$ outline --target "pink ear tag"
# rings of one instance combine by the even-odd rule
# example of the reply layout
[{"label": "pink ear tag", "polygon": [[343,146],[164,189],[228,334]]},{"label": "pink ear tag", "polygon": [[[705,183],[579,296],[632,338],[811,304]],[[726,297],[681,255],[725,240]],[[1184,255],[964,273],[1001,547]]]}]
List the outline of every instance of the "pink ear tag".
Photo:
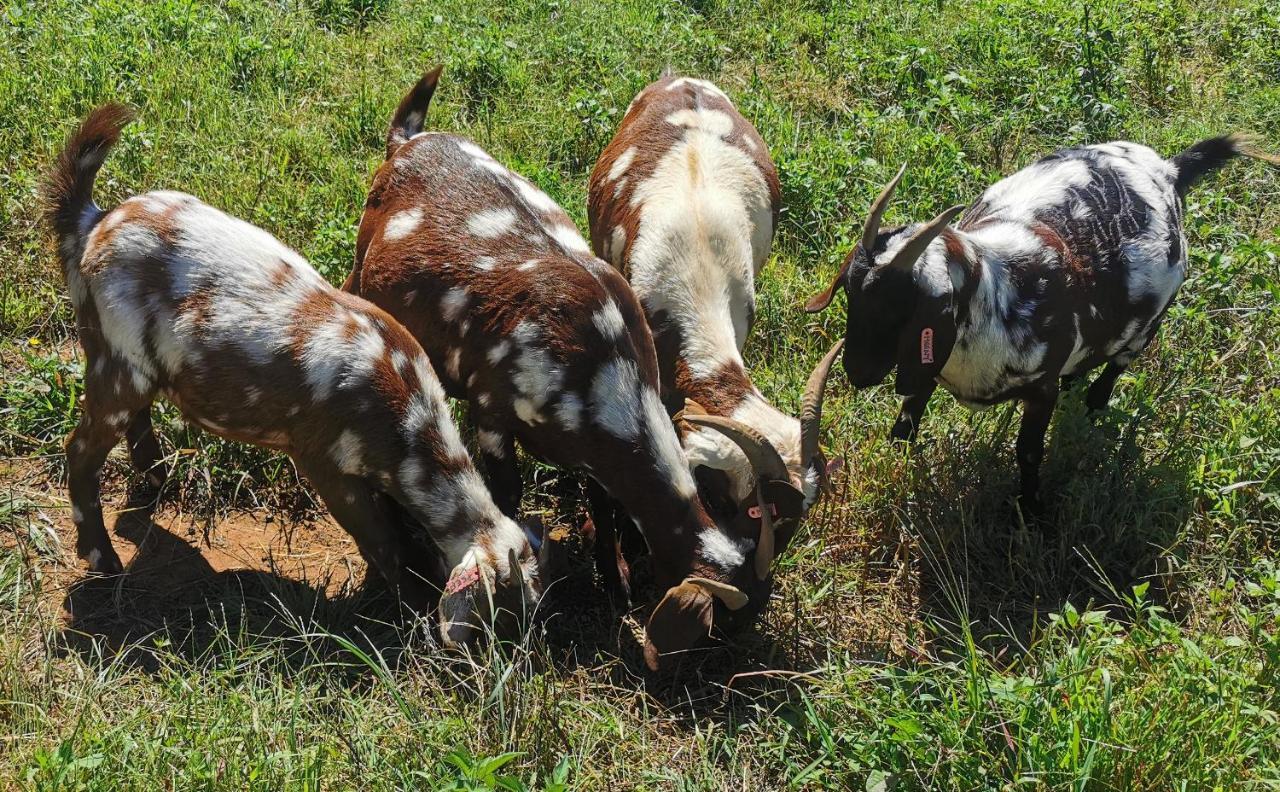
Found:
[{"label": "pink ear tag", "polygon": [[[753,519],[760,519],[763,513],[758,505],[748,507],[747,512],[749,517]],[[765,504],[768,506],[772,517],[776,518],[778,514],[778,510],[776,504],[770,503]]]},{"label": "pink ear tag", "polygon": [[930,364],[934,362],[933,345],[934,332],[932,328],[927,327],[921,330],[920,341],[920,360],[922,364]]},{"label": "pink ear tag", "polygon": [[453,595],[474,584],[480,580],[480,571],[478,566],[472,566],[465,570],[448,581],[443,592],[447,595]]}]

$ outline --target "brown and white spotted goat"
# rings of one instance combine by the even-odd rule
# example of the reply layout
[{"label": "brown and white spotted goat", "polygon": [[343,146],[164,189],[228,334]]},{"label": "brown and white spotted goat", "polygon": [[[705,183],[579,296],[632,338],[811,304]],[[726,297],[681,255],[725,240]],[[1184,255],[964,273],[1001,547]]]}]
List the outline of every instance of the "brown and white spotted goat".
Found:
[{"label": "brown and white spotted goat", "polygon": [[[777,173],[762,139],[721,90],[705,80],[668,76],[646,87],[630,105],[618,131],[597,162],[590,179],[589,208],[593,245],[597,253],[625,273],[644,307],[656,344],[664,397],[669,410],[683,410],[682,443],[703,497],[716,513],[751,530],[771,532],[776,519],[778,536],[763,541],[784,547],[799,520],[815,502],[828,470],[818,444],[823,389],[840,341],[816,368],[805,391],[800,421],[779,411],[754,386],[740,354],[755,316],[754,280],[767,259],[779,206]],[[769,576],[769,554],[757,554],[758,575]]]},{"label": "brown and white spotted goat", "polygon": [[[118,573],[123,569],[103,523],[99,474],[109,450],[126,434],[135,465],[161,484],[165,473],[150,417],[151,402],[160,395],[176,405],[187,419],[218,436],[287,452],[315,487],[339,524],[352,535],[368,563],[413,607],[432,602],[432,589],[424,580],[449,580],[440,603],[441,633],[448,644],[471,639],[482,621],[531,608],[538,598],[537,562],[523,531],[494,505],[452,422],[441,387],[419,345],[395,320],[368,302],[333,288],[302,258],[266,232],[179,192],[154,192],[130,198],[108,212],[92,202],[94,178],[130,116],[124,106],[106,105],[94,111],[70,138],[46,184],[47,218],[55,234],[86,360],[83,414],[67,446],[70,494],[80,553],[95,573]],[[426,531],[430,544],[417,542],[403,523],[406,514]]]},{"label": "brown and white spotted goat", "polygon": [[513,513],[522,497],[514,440],[543,461],[588,472],[598,565],[608,584],[624,598],[629,597],[628,570],[618,547],[617,534],[627,528],[609,499],[617,500],[648,543],[656,580],[667,592],[647,624],[646,661],[655,668],[661,654],[688,649],[711,630],[715,612],[733,611],[735,622],[764,603],[751,566],[756,540],[719,527],[703,508],[672,424],[661,403],[653,342],[638,301],[620,274],[596,258],[562,209],[534,185],[505,168],[472,141],[455,135],[420,132],[439,73],[436,68],[403,99],[390,125],[386,160],[374,176],[357,240],[356,267],[345,287],[377,303],[404,322],[436,364],[447,392],[468,402],[490,484],[504,509]]},{"label": "brown and white spotted goat", "polygon": [[1046,431],[1059,395],[1060,383],[1107,364],[1088,389],[1087,405],[1092,411],[1106,407],[1118,377],[1151,341],[1186,275],[1186,241],[1182,231],[1183,197],[1197,180],[1241,154],[1280,164],[1280,159],[1259,152],[1238,136],[1208,139],[1167,160],[1145,145],[1118,142],[1067,149],[1044,158],[989,187],[954,228],[947,225],[964,206],[950,208],[931,221],[881,231],[880,220],[903,171],[892,180],[872,206],[863,236],[828,289],[810,300],[807,310],[824,310],[839,287],[848,297],[844,368],[855,387],[875,386],[896,366],[896,391],[905,397],[892,436],[911,440],[930,397],[939,383],[965,405],[979,409],[1013,399],[1023,400],[1024,412],[1017,443],[1022,505],[1031,513],[1039,512],[1039,472]]}]

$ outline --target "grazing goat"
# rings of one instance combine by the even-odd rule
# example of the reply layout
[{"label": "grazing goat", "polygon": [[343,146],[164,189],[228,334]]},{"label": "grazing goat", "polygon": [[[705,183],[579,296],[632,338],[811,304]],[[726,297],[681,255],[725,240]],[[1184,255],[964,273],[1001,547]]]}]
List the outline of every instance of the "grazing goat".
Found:
[{"label": "grazing goat", "polygon": [[[104,524],[100,499],[100,470],[111,448],[126,434],[134,464],[162,485],[165,473],[150,417],[151,401],[162,395],[195,424],[219,436],[286,452],[312,483],[339,524],[353,536],[363,556],[412,607],[430,606],[433,592],[424,580],[448,581],[439,604],[442,636],[450,644],[468,641],[488,619],[505,622],[538,600],[537,563],[524,532],[495,506],[453,424],[441,388],[422,349],[403,327],[376,306],[331,287],[305,260],[263,230],[222,213],[187,194],[157,191],[130,198],[106,212],[91,200],[95,176],[130,116],[125,107],[110,103],[92,112],[69,140],[44,188],[48,221],[54,231],[86,361],[83,413],[67,444],[69,487],[79,555],[99,574],[123,571]],[[415,541],[402,521],[405,513],[426,532],[433,547]]]},{"label": "grazing goat", "polygon": [[660,402],[654,345],[639,304],[622,275],[594,257],[564,210],[534,185],[505,168],[475,143],[459,136],[421,131],[440,68],[429,73],[402,99],[389,128],[386,159],[374,176],[358,234],[355,267],[344,288],[372,300],[398,318],[419,339],[440,372],[446,392],[468,403],[488,479],[503,510],[513,513],[523,490],[513,442],[545,462],[586,471],[599,570],[614,594],[629,601],[629,572],[617,541],[626,526],[612,503],[618,501],[649,544],[657,584],[668,590],[647,624],[646,663],[656,669],[661,654],[688,649],[711,630],[716,609],[730,609],[735,622],[763,603],[751,561],[757,537],[738,535],[717,525],[702,506],[671,420]]},{"label": "grazing goat", "polygon": [[903,171],[899,172],[872,205],[863,235],[829,288],[811,299],[805,309],[814,313],[829,305],[838,286],[845,288],[848,304],[844,367],[855,388],[877,385],[896,365],[896,391],[905,397],[891,436],[913,440],[926,404],[938,383],[974,410],[1016,398],[1023,401],[1024,413],[1017,441],[1021,505],[1030,514],[1040,513],[1039,472],[1046,433],[1063,378],[1075,378],[1105,363],[1106,367],[1088,388],[1086,403],[1091,411],[1106,407],[1117,379],[1152,339],[1186,275],[1186,241],[1182,232],[1183,196],[1196,181],[1240,154],[1280,164],[1280,159],[1259,152],[1238,135],[1206,140],[1167,160],[1143,145],[1119,142],[1068,149],[1049,156],[989,187],[953,229],[947,225],[964,206],[952,207],[929,222],[881,231],[880,220]]},{"label": "grazing goat", "polygon": [[[595,165],[590,181],[588,206],[593,248],[626,275],[643,306],[655,341],[664,397],[669,411],[684,409],[681,441],[705,502],[717,515],[760,529],[765,510],[778,522],[777,552],[816,499],[827,467],[818,445],[823,388],[841,341],[817,367],[806,390],[800,420],[784,414],[763,397],[748,375],[741,352],[755,317],[754,279],[767,259],[780,202],[777,174],[762,138],[719,88],[705,80],[667,76],[642,90],[628,108],[619,129]],[[766,576],[770,560],[759,554],[760,575]]]}]

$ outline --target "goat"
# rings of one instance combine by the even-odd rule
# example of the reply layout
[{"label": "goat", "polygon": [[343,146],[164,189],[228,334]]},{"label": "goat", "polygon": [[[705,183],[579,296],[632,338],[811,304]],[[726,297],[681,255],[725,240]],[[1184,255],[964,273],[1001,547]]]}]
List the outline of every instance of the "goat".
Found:
[{"label": "goat", "polygon": [[[495,506],[453,424],[440,385],[418,343],[393,318],[369,303],[331,287],[303,258],[266,232],[180,192],[157,191],[131,197],[107,212],[91,199],[97,173],[132,115],[124,106],[109,103],[93,111],[70,138],[43,187],[47,221],[55,235],[85,360],[83,412],[67,443],[69,489],[78,553],[95,573],[116,574],[123,570],[105,527],[100,500],[100,470],[111,448],[127,434],[133,464],[159,487],[167,474],[151,424],[150,405],[160,395],[176,406],[187,420],[221,437],[285,452],[294,460],[374,570],[413,608],[429,607],[434,596],[428,581],[449,578],[439,603],[440,632],[447,645],[468,642],[487,620],[505,623],[538,600],[537,560],[522,529]],[[403,528],[401,510],[425,530],[434,548],[424,546]]]},{"label": "goat", "polygon": [[735,624],[764,604],[769,592],[751,564],[757,537],[737,534],[717,524],[703,508],[672,423],[659,398],[656,356],[640,305],[623,277],[594,256],[563,209],[533,184],[508,170],[469,138],[421,130],[441,70],[436,67],[403,98],[390,123],[385,160],[374,175],[358,233],[355,268],[343,288],[372,300],[403,322],[438,366],[446,393],[467,402],[470,421],[476,426],[484,470],[500,506],[511,514],[519,505],[522,488],[514,442],[545,462],[586,472],[599,572],[619,599],[630,601],[629,570],[618,543],[619,522],[611,498],[620,503],[648,544],[658,585],[667,590],[646,626],[645,659],[656,670],[662,654],[688,649],[710,631],[720,610]]},{"label": "goat", "polygon": [[779,411],[755,387],[742,360],[742,349],[755,318],[754,280],[768,257],[780,202],[778,176],[763,139],[718,87],[704,80],[668,75],[644,88],[628,107],[617,133],[598,159],[590,177],[588,210],[594,251],[626,275],[643,306],[654,337],[665,404],[683,420],[682,444],[705,501],[724,517],[758,526],[766,510],[777,523],[779,545],[785,546],[793,527],[815,502],[828,468],[818,445],[824,385],[841,342],[818,365],[805,392],[800,421]]},{"label": "goat", "polygon": [[906,166],[893,178],[873,204],[861,238],[828,289],[810,299],[805,309],[813,313],[827,308],[839,286],[847,295],[846,345],[842,362],[852,384],[860,388],[877,384],[897,365],[896,392],[905,397],[890,436],[912,441],[929,398],[939,383],[972,410],[1019,398],[1025,407],[1015,449],[1021,478],[1019,501],[1028,515],[1040,514],[1039,479],[1045,436],[1062,384],[1106,364],[1088,388],[1086,404],[1092,412],[1106,407],[1117,379],[1153,338],[1186,275],[1186,241],[1182,231],[1183,199],[1192,184],[1240,154],[1280,165],[1280,158],[1259,152],[1244,137],[1234,135],[1205,140],[1166,160],[1150,148],[1127,141],[1063,149],[990,186],[954,228],[947,225],[965,206],[950,207],[929,222],[881,231],[880,220]]}]

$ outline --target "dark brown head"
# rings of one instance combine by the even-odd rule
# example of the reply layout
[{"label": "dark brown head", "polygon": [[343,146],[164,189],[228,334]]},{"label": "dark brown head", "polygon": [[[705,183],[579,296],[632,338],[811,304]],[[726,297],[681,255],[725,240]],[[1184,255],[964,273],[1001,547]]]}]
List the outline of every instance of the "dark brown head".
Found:
[{"label": "dark brown head", "polygon": [[963,285],[956,273],[964,268],[963,261],[952,262],[950,253],[945,268],[918,269],[915,265],[932,242],[946,231],[949,222],[964,209],[963,205],[951,207],[927,223],[905,226],[881,232],[880,223],[886,206],[905,169],[905,164],[872,205],[862,237],[827,290],[810,299],[804,309],[812,314],[828,307],[838,287],[844,287],[847,299],[847,320],[843,364],[851,383],[860,389],[878,384],[897,366],[896,390],[904,395],[917,393],[938,375],[949,357],[956,338],[956,295]]}]

